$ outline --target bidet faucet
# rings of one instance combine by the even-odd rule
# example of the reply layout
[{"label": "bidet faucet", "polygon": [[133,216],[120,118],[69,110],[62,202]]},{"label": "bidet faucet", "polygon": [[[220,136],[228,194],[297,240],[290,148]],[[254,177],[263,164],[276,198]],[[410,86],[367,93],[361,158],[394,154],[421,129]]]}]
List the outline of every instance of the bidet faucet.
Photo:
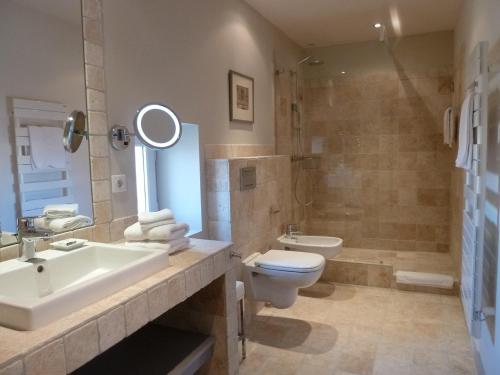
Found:
[{"label": "bidet faucet", "polygon": [[292,239],[296,239],[296,237],[295,236],[303,234],[300,230],[299,232],[299,225],[297,224],[288,224],[287,227],[286,233],[286,237]]}]

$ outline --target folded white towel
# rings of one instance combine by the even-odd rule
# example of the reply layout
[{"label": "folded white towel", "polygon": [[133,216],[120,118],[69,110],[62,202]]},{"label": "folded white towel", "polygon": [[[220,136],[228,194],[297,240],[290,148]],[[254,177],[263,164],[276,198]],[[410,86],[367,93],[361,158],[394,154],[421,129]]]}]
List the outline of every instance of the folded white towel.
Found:
[{"label": "folded white towel", "polygon": [[92,224],[92,219],[86,216],[82,215],[78,215],[73,217],[54,219],[50,220],[49,227],[52,231],[56,232],[60,232],[68,230],[72,230]]},{"label": "folded white towel", "polygon": [[138,216],[138,220],[140,224],[149,224],[160,221],[167,220],[173,220],[174,218],[173,212],[169,209],[162,209],[162,210],[155,212],[151,212],[139,213]]},{"label": "folded white towel", "polygon": [[190,239],[186,237],[181,238],[170,241],[129,241],[124,244],[129,247],[134,247],[150,249],[158,249],[168,251],[169,254],[171,254],[184,249],[188,248],[190,244]]},{"label": "folded white towel", "polygon": [[63,135],[63,129],[59,127],[28,126],[29,137],[31,149],[31,158],[33,166],[36,169],[56,168],[61,169],[66,168],[66,155],[62,141]]},{"label": "folded white towel", "polygon": [[150,249],[156,249],[163,250],[169,252],[171,248],[170,244],[166,242],[159,242],[139,241],[129,241],[125,243],[126,246],[131,247]]},{"label": "folded white towel", "polygon": [[149,230],[143,231],[140,223],[138,222],[125,229],[124,236],[127,241],[141,241],[145,240],[156,241],[164,241],[171,240],[183,237],[189,230],[189,226],[184,223],[180,223],[164,225],[153,228]]},{"label": "folded white towel", "polygon": [[443,122],[443,143],[447,145],[451,148],[453,144],[454,140],[454,112],[452,107],[448,107],[445,111],[444,113]]},{"label": "folded white towel", "polygon": [[462,105],[460,119],[459,130],[458,151],[456,161],[456,167],[457,167],[469,170],[472,165],[472,144],[473,140],[472,119],[473,107],[472,109],[473,99],[473,92],[468,92]]},{"label": "folded white towel", "polygon": [[159,226],[171,224],[175,224],[176,222],[176,221],[172,219],[173,220],[164,220],[147,224],[140,224],[143,231],[147,231],[151,229]]},{"label": "folded white towel", "polygon": [[48,205],[44,207],[43,211],[43,215],[50,219],[63,218],[74,216],[78,215],[79,209],[79,204],[55,204],[53,205]]},{"label": "folded white towel", "polygon": [[50,230],[50,223],[52,219],[49,219],[45,217],[39,217],[34,219],[34,223],[35,229],[40,230]]},{"label": "folded white towel", "polygon": [[171,249],[169,250],[169,254],[172,254],[181,250],[188,248],[190,245],[190,239],[187,237],[183,237],[169,242]]}]

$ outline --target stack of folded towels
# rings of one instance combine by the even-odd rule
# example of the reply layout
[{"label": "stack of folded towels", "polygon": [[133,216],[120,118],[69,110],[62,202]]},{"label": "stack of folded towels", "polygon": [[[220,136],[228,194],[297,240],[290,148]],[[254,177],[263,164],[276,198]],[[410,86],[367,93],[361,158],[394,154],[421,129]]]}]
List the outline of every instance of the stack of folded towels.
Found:
[{"label": "stack of folded towels", "polygon": [[172,211],[168,209],[164,209],[159,211],[143,213],[138,214],[138,222],[125,229],[124,234],[127,246],[136,247],[140,247],[156,249],[162,249],[166,251],[170,254],[184,249],[189,247],[189,238],[185,237],[189,230],[188,224],[176,222]]},{"label": "stack of folded towels", "polygon": [[42,216],[36,219],[35,220],[35,225],[37,229],[46,230],[50,230],[54,232],[59,232],[76,229],[85,226],[92,224],[92,219],[86,216],[78,214],[79,210],[79,204],[55,204],[53,205],[48,205],[44,207]]}]

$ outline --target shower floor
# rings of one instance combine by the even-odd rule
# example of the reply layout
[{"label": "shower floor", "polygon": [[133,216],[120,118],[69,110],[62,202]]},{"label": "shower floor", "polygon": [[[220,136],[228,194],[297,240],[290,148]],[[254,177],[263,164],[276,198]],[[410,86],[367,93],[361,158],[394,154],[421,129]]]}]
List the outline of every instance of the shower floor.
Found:
[{"label": "shower floor", "polygon": [[[455,271],[453,259],[449,253],[416,252],[404,251],[394,251],[356,248],[344,248],[335,258],[328,260],[323,277],[324,281],[338,282],[351,284],[383,287],[443,294],[458,294],[458,276]],[[453,289],[446,289],[395,283],[394,273],[399,270],[447,275],[452,276],[455,282]]]}]

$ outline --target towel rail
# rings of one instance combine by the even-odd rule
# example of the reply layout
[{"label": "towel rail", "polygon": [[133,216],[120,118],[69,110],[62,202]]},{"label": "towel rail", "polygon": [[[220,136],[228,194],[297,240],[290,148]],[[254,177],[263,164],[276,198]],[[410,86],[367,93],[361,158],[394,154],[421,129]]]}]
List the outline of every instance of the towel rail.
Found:
[{"label": "towel rail", "polygon": [[66,157],[66,164],[64,169],[34,169],[31,156],[30,137],[28,126],[54,126],[62,127],[67,118],[66,108],[63,104],[41,101],[12,98],[12,119],[16,142],[16,153],[18,182],[17,193],[19,197],[21,216],[34,216],[40,214],[45,205],[56,203],[69,203],[74,202],[73,187],[71,176],[71,166],[69,153]]}]

